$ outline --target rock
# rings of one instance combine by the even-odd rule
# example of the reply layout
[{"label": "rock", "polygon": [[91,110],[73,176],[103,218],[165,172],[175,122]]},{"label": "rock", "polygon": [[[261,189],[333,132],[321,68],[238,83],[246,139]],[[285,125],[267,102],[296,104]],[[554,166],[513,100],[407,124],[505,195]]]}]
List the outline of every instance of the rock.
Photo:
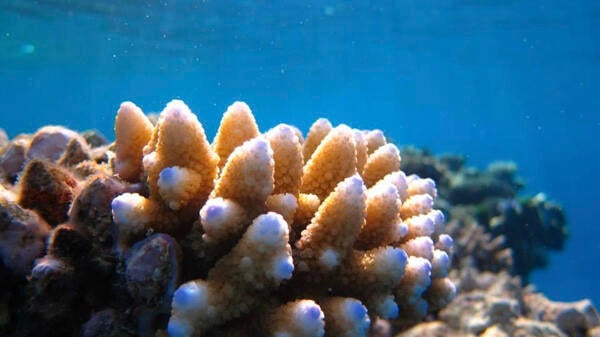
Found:
[{"label": "rock", "polygon": [[34,260],[44,254],[46,238],[50,230],[50,226],[39,216],[34,212],[21,207],[16,203],[0,198],[0,257],[3,265],[12,273],[21,277],[27,275],[31,269]]},{"label": "rock", "polygon": [[37,131],[32,138],[26,155],[30,159],[41,159],[55,162],[60,158],[67,147],[68,143],[73,139],[78,139],[82,142],[86,141],[76,132],[60,126],[45,126]]},{"label": "rock", "polygon": [[25,153],[28,146],[28,141],[24,139],[16,139],[10,143],[5,147],[3,152],[0,156],[0,173],[5,180],[13,184],[16,180],[18,175],[21,171],[26,161],[26,157]]},{"label": "rock", "polygon": [[18,201],[21,206],[38,212],[51,226],[55,226],[66,221],[68,218],[67,214],[78,184],[76,179],[66,170],[61,167],[46,161],[36,159],[29,162],[25,168],[20,181],[20,191]]},{"label": "rock", "polygon": [[583,300],[569,303],[561,302],[554,302],[549,300],[541,294],[537,293],[532,293],[524,296],[525,307],[528,313],[528,318],[554,323],[565,333],[570,337],[585,337],[587,330],[600,326],[600,316],[595,308],[589,300]]}]

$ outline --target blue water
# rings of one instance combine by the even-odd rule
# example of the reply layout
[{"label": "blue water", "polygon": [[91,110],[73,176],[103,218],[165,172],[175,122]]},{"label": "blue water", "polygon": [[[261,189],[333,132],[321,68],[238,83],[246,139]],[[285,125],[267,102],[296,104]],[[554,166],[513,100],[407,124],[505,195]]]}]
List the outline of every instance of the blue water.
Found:
[{"label": "blue water", "polygon": [[534,273],[533,282],[553,299],[572,300],[588,297],[600,305],[600,287],[596,283],[600,275],[600,225],[597,212],[600,208],[598,173],[600,155],[600,2],[592,0],[551,1],[471,0],[437,1],[421,0],[365,2],[361,1],[142,1],[4,0],[0,4],[0,126],[13,136],[54,122],[80,130],[95,127],[111,138],[114,115],[121,101],[133,100],[147,112],[158,111],[172,98],[183,98],[198,115],[212,138],[224,108],[236,99],[249,102],[263,131],[280,122],[294,124],[305,130],[320,116],[362,128],[381,128],[398,143],[425,146],[436,152],[459,152],[467,155],[469,164],[482,167],[495,159],[515,160],[532,194],[543,190],[550,198],[563,204],[568,214],[571,237],[564,252],[552,256],[552,264],[547,270]]}]

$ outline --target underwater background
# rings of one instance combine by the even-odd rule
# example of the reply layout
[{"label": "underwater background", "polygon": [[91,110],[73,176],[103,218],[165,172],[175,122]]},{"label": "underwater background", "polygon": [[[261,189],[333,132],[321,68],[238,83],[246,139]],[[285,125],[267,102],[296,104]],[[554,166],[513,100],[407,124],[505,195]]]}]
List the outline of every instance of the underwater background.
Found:
[{"label": "underwater background", "polygon": [[223,110],[236,99],[249,103],[259,124],[266,129],[284,121],[306,130],[317,117],[326,117],[336,124],[382,129],[396,144],[426,147],[436,154],[450,152],[466,154],[468,165],[483,167],[495,160],[513,160],[519,167],[519,173],[527,185],[524,195],[542,192],[565,207],[569,222],[570,237],[564,251],[553,255],[547,270],[536,271],[530,280],[552,300],[592,299],[597,306],[600,302],[599,269],[600,250],[599,197],[600,133],[600,1],[513,1],[509,0],[415,1],[133,1],[0,0],[0,126],[12,137],[23,132],[32,132],[46,124],[61,124],[77,130],[96,128],[111,139],[115,113],[123,100],[132,100],[146,112],[160,111],[169,100],[179,97],[187,102],[213,138]]}]

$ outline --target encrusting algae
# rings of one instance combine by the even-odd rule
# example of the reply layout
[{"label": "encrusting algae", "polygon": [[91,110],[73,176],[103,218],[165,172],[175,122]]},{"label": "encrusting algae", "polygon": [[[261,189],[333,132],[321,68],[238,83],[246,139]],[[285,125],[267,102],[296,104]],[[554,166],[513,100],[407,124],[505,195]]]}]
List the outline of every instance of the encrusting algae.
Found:
[{"label": "encrusting algae", "polygon": [[[134,335],[165,333],[171,336],[272,336],[277,337],[366,336],[377,318],[411,323],[445,306],[455,295],[456,289],[448,277],[452,240],[444,231],[444,215],[432,207],[437,194],[434,180],[402,173],[400,151],[386,140],[382,132],[357,130],[345,125],[334,126],[324,118],[315,122],[304,140],[299,130],[283,123],[261,134],[248,104],[236,102],[226,110],[214,142],[210,145],[200,121],[181,100],[173,100],[164,108],[155,125],[131,102],[122,103],[115,121],[115,143],[104,148],[105,156],[97,156],[98,151],[75,146],[69,161],[30,159],[16,185],[2,194],[2,208],[21,207],[36,210],[42,216],[36,225],[21,224],[35,233],[47,232],[48,224],[55,228],[45,257],[34,264],[33,286],[55,282],[59,285],[78,284],[72,291],[90,292],[90,281],[100,287],[107,298],[91,297],[83,300],[81,317],[69,318],[85,325],[86,336],[100,336],[98,320],[118,317],[117,312],[128,313],[112,324],[126,327],[129,321],[137,321]],[[30,192],[41,183],[30,175],[32,171],[48,172],[51,189],[43,194]],[[53,323],[69,320],[42,312],[36,316]],[[19,273],[30,267],[33,257],[19,265],[5,264]],[[96,283],[78,274],[92,272],[98,275]],[[64,248],[69,239],[78,244],[73,250]],[[43,300],[60,302],[51,296]]]}]

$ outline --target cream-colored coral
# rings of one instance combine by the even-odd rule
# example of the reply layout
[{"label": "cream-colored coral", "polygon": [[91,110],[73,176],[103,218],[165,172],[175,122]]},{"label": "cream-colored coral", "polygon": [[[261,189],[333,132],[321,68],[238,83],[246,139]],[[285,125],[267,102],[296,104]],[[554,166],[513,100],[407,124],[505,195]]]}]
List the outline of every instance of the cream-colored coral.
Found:
[{"label": "cream-colored coral", "polygon": [[300,191],[304,193],[309,193],[316,194],[319,198],[324,199],[336,186],[342,180],[356,173],[356,144],[353,131],[347,125],[341,125],[331,130],[319,145],[304,166]]},{"label": "cream-colored coral", "polygon": [[333,128],[331,124],[328,120],[324,118],[320,118],[313,123],[308,133],[304,142],[302,151],[305,161],[309,160],[316,149],[327,135]]},{"label": "cream-colored coral", "polygon": [[366,215],[365,222],[357,239],[355,246],[360,249],[368,249],[390,244],[397,241],[403,236],[401,220],[399,212],[400,208],[399,195],[396,186],[385,180],[381,180],[374,186],[367,190]]},{"label": "cream-colored coral", "polygon": [[403,218],[405,219],[422,214],[425,214],[432,210],[434,199],[430,195],[426,194],[418,194],[416,195],[410,195],[404,202],[401,207],[401,213]]},{"label": "cream-colored coral", "polygon": [[246,142],[234,150],[230,156],[219,178],[212,196],[233,200],[243,207],[248,213],[250,217],[265,211],[267,197],[273,192],[274,186],[274,179],[273,174],[274,170],[273,151],[270,146],[268,141],[262,137],[258,137]]},{"label": "cream-colored coral", "polygon": [[300,186],[300,179],[302,175],[303,163],[302,150],[302,146],[299,138],[292,127],[284,124],[280,124],[267,132],[266,137],[270,144],[273,151],[273,157],[275,165],[274,172],[274,188],[273,193],[277,194],[282,193],[290,193],[296,196],[298,195]]},{"label": "cream-colored coral", "polygon": [[360,130],[354,129],[354,133],[356,146],[356,157],[357,161],[356,165],[357,169],[357,172],[363,172],[364,167],[367,161],[368,155],[368,144],[364,134]]},{"label": "cream-colored coral", "polygon": [[369,187],[373,185],[388,174],[400,170],[400,156],[399,151],[394,144],[385,144],[370,154],[364,167],[362,173],[366,186]]},{"label": "cream-colored coral", "polygon": [[370,155],[376,150],[380,147],[386,144],[387,142],[383,133],[381,130],[372,130],[368,131],[364,131],[364,137],[366,141],[367,145],[367,153]]},{"label": "cream-colored coral", "polygon": [[[239,101],[228,108],[213,144],[209,145],[200,124],[184,103],[176,100],[165,108],[144,150],[143,175],[150,195],[124,194],[113,199],[113,215],[120,236],[139,236],[149,230],[172,232],[171,228],[183,228],[174,235],[185,243],[187,258],[205,269],[200,278],[186,282],[175,292],[168,331],[171,336],[271,335],[276,336],[365,336],[370,324],[369,316],[393,319],[403,310],[411,310],[412,316],[425,315],[430,308],[439,308],[451,299],[455,290],[447,277],[452,240],[443,233],[443,214],[432,207],[437,194],[433,180],[403,174],[400,170],[400,153],[394,145],[387,143],[382,131],[361,131],[342,125],[334,127],[325,118],[315,122],[305,140],[296,128],[282,124],[260,135],[250,108]],[[119,240],[122,249],[126,249],[126,241]]]},{"label": "cream-colored coral", "polygon": [[235,148],[246,141],[259,135],[258,127],[250,108],[246,103],[238,101],[229,106],[223,116],[217,134],[213,143],[213,148],[219,157],[219,167],[222,168],[225,164],[229,156]]},{"label": "cream-colored coral", "polygon": [[326,332],[328,336],[350,337],[365,336],[371,322],[368,314],[367,308],[358,300],[353,298],[339,297],[332,297],[321,301],[320,304],[325,314],[326,320]]},{"label": "cream-colored coral", "polygon": [[[218,170],[217,166],[218,158],[208,142],[203,128],[197,118],[183,102],[178,100],[172,100],[162,111],[149,143],[144,147],[143,167],[148,177],[147,181],[151,198],[161,199],[171,208],[176,210],[190,203],[197,205],[203,204],[212,190]],[[170,175],[174,173],[176,187],[170,190],[171,180],[161,184],[161,175]],[[179,178],[179,172],[163,171],[180,168],[183,176]]]},{"label": "cream-colored coral", "polygon": [[[218,158],[208,142],[203,128],[197,118],[182,101],[173,100],[163,110],[149,140],[143,148],[142,167],[146,185],[149,191],[148,198],[136,193],[115,198],[112,204],[113,219],[118,225],[118,246],[124,247],[148,231],[158,231],[180,236],[189,229],[193,220],[197,217],[198,211],[205,202],[213,189],[218,170]],[[148,125],[147,120],[133,104],[125,103],[120,111],[123,117],[128,117],[121,120],[117,117],[117,128],[122,131],[121,140],[116,140],[122,144],[128,144],[126,137],[126,126],[146,129]],[[139,162],[127,160],[128,155],[139,156],[139,145],[137,140],[135,146],[127,145],[121,151],[117,151],[115,161],[129,167]],[[136,169],[130,168],[124,171],[130,176],[136,175]],[[143,132],[134,129],[129,131],[136,137]]]},{"label": "cream-colored coral", "polygon": [[200,218],[206,236],[212,241],[221,242],[234,239],[242,234],[252,218],[267,211],[267,199],[272,193],[274,184],[273,177],[274,166],[273,153],[268,141],[262,137],[257,137],[244,143],[233,151],[218,179],[210,198],[200,211]]},{"label": "cream-colored coral", "polygon": [[335,278],[332,283],[333,287],[338,291],[350,296],[360,299],[371,311],[371,313],[385,319],[391,319],[396,318],[399,312],[398,306],[392,293],[392,289],[399,283],[404,274],[405,267],[407,262],[407,255],[402,249],[390,246],[383,246],[364,251],[358,250],[354,250],[339,271],[339,277]]},{"label": "cream-colored coral", "polygon": [[308,225],[320,206],[321,201],[317,195],[311,194],[300,193],[297,200],[297,207],[296,211],[294,215],[294,221],[292,227],[298,236],[299,237],[300,232]]},{"label": "cream-colored coral", "polygon": [[141,178],[142,168],[142,152],[143,148],[151,137],[153,125],[138,106],[131,102],[123,102],[118,110],[115,122],[115,152],[116,156],[114,169],[115,173],[125,180],[133,182],[137,182]]},{"label": "cream-colored coral", "polygon": [[318,304],[311,300],[297,300],[281,306],[272,311],[265,319],[266,325],[264,329],[265,335],[274,336],[305,337],[323,336],[324,332],[324,316],[323,312]]},{"label": "cream-colored coral", "polygon": [[258,304],[260,294],[271,291],[279,285],[281,281],[290,278],[294,268],[291,256],[291,248],[288,243],[288,225],[281,216],[275,213],[267,213],[256,218],[245,234],[231,251],[227,255],[220,259],[210,272],[206,280],[197,280],[188,282],[179,287],[174,295],[172,314],[169,324],[169,331],[172,336],[190,336],[202,334],[210,328],[239,317],[246,314]]},{"label": "cream-colored coral", "polygon": [[306,263],[306,268],[333,269],[339,267],[340,263],[350,251],[355,239],[359,232],[364,218],[366,190],[360,177],[356,175],[348,178],[338,185],[335,189],[323,202],[307,228],[302,232],[301,237],[295,244],[301,257],[301,263]]},{"label": "cream-colored coral", "polygon": [[297,199],[293,194],[289,193],[284,193],[282,194],[273,194],[268,197],[266,203],[268,210],[281,214],[291,227],[294,222],[295,217],[298,207],[298,203]]}]

